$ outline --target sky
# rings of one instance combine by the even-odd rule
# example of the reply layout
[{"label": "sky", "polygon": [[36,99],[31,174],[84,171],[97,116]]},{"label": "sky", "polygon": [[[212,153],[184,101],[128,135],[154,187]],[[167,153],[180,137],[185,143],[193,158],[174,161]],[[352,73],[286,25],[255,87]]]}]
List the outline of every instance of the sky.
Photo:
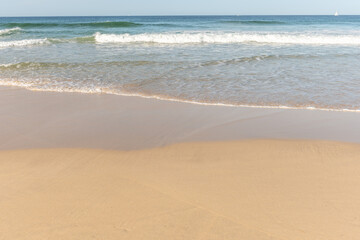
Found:
[{"label": "sky", "polygon": [[331,15],[337,10],[340,14],[353,15],[360,14],[360,0],[0,0],[0,16],[99,16],[153,15]]}]

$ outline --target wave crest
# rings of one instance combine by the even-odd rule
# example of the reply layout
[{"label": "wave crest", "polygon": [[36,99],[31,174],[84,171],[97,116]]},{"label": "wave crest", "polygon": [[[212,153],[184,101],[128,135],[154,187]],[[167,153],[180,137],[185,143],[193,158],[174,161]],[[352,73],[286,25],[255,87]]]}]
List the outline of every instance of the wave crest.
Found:
[{"label": "wave crest", "polygon": [[18,47],[27,46],[36,45],[40,45],[48,43],[48,40],[46,39],[27,39],[23,40],[9,41],[4,41],[0,42],[0,48]]},{"label": "wave crest", "polygon": [[0,30],[0,36],[4,35],[8,35],[18,31],[19,31],[23,30],[19,27],[13,27],[15,28],[5,29]]},{"label": "wave crest", "polygon": [[233,43],[253,43],[276,44],[302,44],[335,45],[360,45],[360,35],[326,35],[296,34],[272,34],[238,33],[168,33],[158,34],[154,33],[130,35],[131,34],[107,34],[95,33],[95,41],[98,43],[149,43],[172,44],[185,44],[208,43],[216,43],[220,44]]}]

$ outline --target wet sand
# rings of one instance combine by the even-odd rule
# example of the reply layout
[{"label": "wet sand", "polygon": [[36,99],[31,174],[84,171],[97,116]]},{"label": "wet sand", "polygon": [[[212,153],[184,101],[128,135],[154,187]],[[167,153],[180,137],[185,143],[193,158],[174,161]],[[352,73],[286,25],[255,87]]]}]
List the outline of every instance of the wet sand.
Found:
[{"label": "wet sand", "polygon": [[206,106],[133,97],[127,97],[111,95],[44,92],[34,92],[19,88],[0,88],[0,149],[49,148],[95,148],[125,150],[130,150],[155,147],[182,142],[207,141],[224,141],[244,139],[299,139],[330,140],[360,143],[360,114],[349,112],[334,112],[309,110],[268,109],[213,106]]}]

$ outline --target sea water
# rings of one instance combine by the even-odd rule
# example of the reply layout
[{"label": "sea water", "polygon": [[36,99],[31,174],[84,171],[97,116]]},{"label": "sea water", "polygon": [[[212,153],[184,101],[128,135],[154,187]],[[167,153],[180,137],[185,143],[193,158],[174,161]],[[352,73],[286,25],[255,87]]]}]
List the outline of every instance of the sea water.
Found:
[{"label": "sea water", "polygon": [[0,18],[0,85],[20,86],[33,90],[130,95],[196,103],[237,106],[300,108],[323,109],[345,111],[360,111],[360,16],[162,16],[127,16],[125,17],[50,17]]}]

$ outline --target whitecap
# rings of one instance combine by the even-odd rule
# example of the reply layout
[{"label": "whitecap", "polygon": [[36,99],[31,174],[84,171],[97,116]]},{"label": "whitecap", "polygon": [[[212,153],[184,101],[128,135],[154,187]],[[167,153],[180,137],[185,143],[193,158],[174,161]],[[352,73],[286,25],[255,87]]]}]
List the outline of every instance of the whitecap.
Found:
[{"label": "whitecap", "polygon": [[95,39],[97,43],[149,43],[172,44],[185,44],[208,43],[220,44],[233,43],[252,43],[275,44],[309,44],[332,45],[360,45],[360,35],[328,35],[324,34],[320,35],[308,34],[259,33],[198,33],[156,33],[134,34],[135,35],[127,34],[109,34],[95,33]]},{"label": "whitecap", "polygon": [[1,29],[0,32],[0,36],[5,35],[6,35],[10,34],[14,32],[21,31],[22,29],[18,27],[14,27],[16,28],[5,29]]},{"label": "whitecap", "polygon": [[7,41],[0,41],[0,48],[18,47],[34,45],[39,45],[48,43],[48,40],[46,39],[25,39],[25,40]]}]

